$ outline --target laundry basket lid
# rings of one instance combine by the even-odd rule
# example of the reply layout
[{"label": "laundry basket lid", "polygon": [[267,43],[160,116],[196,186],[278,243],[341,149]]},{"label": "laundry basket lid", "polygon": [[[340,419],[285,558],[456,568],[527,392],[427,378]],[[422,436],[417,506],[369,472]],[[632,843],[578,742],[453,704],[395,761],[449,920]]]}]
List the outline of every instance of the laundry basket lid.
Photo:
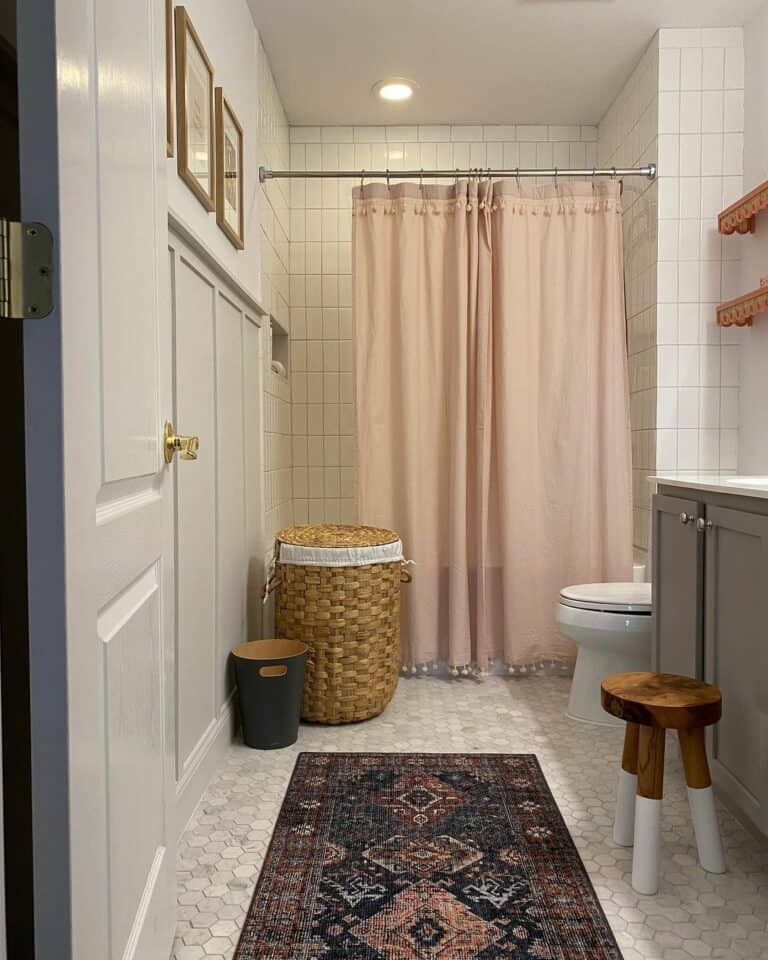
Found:
[{"label": "laundry basket lid", "polygon": [[283,564],[329,566],[362,566],[372,564],[403,561],[402,544],[396,533],[388,529],[362,525],[340,524],[310,524],[295,526],[281,530],[276,535],[279,551],[278,561]]}]

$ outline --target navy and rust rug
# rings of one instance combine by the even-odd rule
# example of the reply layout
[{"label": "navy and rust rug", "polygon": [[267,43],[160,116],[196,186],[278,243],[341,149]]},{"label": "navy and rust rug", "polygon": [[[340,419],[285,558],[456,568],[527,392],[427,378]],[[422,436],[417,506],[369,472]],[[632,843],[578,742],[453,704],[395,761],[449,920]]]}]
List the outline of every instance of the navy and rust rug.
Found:
[{"label": "navy and rust rug", "polygon": [[620,960],[621,954],[535,755],[304,753],[299,756],[243,929],[234,960],[496,960],[502,958],[549,960]]}]

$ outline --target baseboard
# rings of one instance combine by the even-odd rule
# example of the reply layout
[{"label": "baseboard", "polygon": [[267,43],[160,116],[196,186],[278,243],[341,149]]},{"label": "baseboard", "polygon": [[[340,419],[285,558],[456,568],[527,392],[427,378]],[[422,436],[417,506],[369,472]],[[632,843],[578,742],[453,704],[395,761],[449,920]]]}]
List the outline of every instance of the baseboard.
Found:
[{"label": "baseboard", "polygon": [[236,728],[235,703],[235,692],[233,691],[219,713],[219,717],[212,723],[196,747],[176,788],[176,821],[180,835],[185,828],[215,771],[223,762],[234,737]]}]

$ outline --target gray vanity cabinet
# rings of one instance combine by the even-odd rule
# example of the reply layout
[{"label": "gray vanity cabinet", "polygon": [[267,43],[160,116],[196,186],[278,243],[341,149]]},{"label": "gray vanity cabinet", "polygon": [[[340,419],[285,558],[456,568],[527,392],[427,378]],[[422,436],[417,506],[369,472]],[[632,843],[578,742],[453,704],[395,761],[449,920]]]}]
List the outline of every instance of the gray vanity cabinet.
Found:
[{"label": "gray vanity cabinet", "polygon": [[703,539],[697,532],[697,520],[703,516],[703,505],[696,500],[657,494],[653,499],[653,562],[654,578],[653,663],[659,671],[703,678],[703,590],[704,548]]},{"label": "gray vanity cabinet", "polygon": [[719,725],[710,731],[710,749],[713,780],[763,832],[768,833],[768,517],[707,503],[705,536],[705,644],[704,651],[705,679],[719,687],[723,695],[723,716]]},{"label": "gray vanity cabinet", "polygon": [[653,501],[654,663],[658,670],[700,677],[718,686],[723,694],[723,715],[719,724],[708,731],[712,778],[719,793],[737,810],[768,836],[768,500],[661,485]]}]

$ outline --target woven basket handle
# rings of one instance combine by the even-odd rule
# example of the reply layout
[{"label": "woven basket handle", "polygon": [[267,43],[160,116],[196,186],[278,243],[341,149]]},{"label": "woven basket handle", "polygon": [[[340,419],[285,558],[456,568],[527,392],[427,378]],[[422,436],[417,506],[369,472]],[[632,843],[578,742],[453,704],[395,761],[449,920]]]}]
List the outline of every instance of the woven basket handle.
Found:
[{"label": "woven basket handle", "polygon": [[400,583],[411,583],[413,578],[412,575],[405,566],[402,566],[400,573]]},{"label": "woven basket handle", "polygon": [[279,574],[273,574],[265,583],[262,593],[262,601],[264,605],[269,597],[280,584],[280,578]]}]

